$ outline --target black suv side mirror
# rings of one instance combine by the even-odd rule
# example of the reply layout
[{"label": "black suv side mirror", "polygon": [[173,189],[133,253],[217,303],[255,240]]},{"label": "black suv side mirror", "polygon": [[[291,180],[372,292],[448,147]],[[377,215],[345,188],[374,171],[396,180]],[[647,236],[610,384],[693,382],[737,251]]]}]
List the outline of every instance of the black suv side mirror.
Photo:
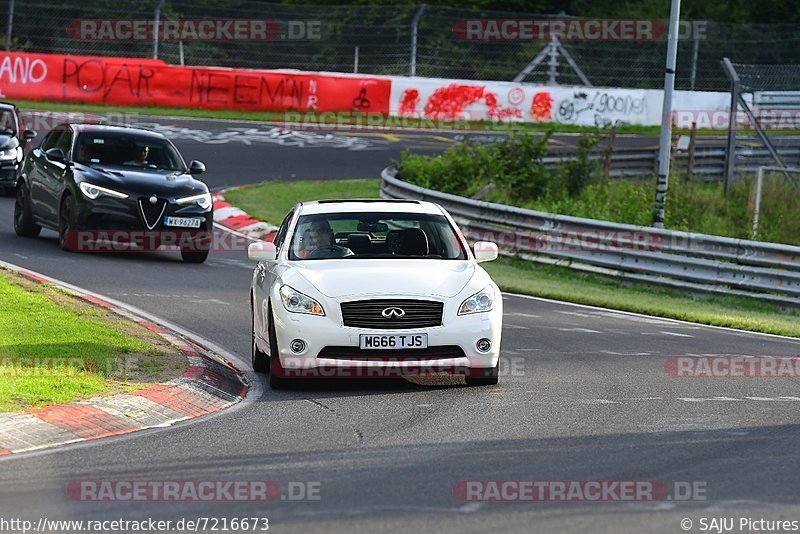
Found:
[{"label": "black suv side mirror", "polygon": [[23,131],[23,138],[26,140],[30,140],[34,139],[37,135],[36,131],[28,130],[27,129]]},{"label": "black suv side mirror", "polygon": [[54,147],[49,149],[45,153],[45,157],[49,160],[56,162],[63,163],[65,162],[65,156],[61,148]]},{"label": "black suv side mirror", "polygon": [[196,175],[204,173],[206,169],[205,164],[200,161],[196,160],[192,160],[189,167],[189,175]]}]

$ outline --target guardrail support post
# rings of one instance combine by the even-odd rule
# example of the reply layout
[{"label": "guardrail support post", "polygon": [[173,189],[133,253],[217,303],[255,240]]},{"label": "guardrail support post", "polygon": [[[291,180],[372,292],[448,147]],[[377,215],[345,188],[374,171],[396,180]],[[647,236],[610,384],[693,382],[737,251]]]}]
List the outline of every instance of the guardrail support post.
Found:
[{"label": "guardrail support post", "polygon": [[687,172],[687,181],[691,180],[694,172],[695,152],[696,147],[697,125],[696,121],[693,121],[690,133],[690,137],[688,149]]},{"label": "guardrail support post", "polygon": [[764,167],[759,167],[758,170],[754,206],[753,219],[752,238],[756,240],[759,224],[759,215],[762,192],[762,188],[764,173]]},{"label": "guardrail support post", "polygon": [[616,128],[614,125],[611,129],[608,141],[608,146],[605,157],[603,168],[603,173],[602,177],[604,182],[608,182],[609,179],[612,161],[612,157],[614,152],[614,147],[616,136]]}]

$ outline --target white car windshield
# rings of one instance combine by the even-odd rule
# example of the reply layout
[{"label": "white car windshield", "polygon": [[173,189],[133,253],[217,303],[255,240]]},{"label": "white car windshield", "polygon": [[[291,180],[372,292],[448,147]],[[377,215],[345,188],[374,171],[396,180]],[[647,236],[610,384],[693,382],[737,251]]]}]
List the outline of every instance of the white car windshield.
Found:
[{"label": "white car windshield", "polygon": [[467,255],[455,229],[444,216],[435,214],[403,213],[360,212],[305,215],[300,217],[291,240],[289,256],[293,260],[307,260],[341,258],[345,259],[394,258],[402,259],[417,258],[451,260],[466,260]]}]

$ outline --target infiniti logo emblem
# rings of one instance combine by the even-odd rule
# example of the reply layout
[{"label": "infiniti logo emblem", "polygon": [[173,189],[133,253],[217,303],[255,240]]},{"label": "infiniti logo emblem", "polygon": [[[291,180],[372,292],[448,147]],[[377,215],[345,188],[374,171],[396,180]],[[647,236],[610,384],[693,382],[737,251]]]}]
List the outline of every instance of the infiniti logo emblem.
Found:
[{"label": "infiniti logo emblem", "polygon": [[395,307],[390,307],[382,310],[381,315],[386,319],[390,319],[394,318],[399,319],[405,316],[405,312],[403,309]]},{"label": "infiniti logo emblem", "polygon": [[152,195],[149,199],[149,202],[154,205],[158,202],[158,199],[156,195]]}]

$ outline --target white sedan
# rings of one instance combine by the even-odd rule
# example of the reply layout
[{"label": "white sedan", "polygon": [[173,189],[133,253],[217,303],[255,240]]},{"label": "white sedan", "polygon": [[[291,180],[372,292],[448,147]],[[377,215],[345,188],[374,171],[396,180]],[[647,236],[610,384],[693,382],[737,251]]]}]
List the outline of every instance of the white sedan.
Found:
[{"label": "white sedan", "polygon": [[498,287],[478,263],[498,258],[497,245],[478,241],[472,251],[453,219],[441,206],[428,202],[391,200],[313,201],[296,205],[284,219],[273,242],[260,242],[249,245],[248,258],[258,262],[251,285],[252,364],[255,371],[268,373],[271,388],[284,388],[303,377],[403,377],[432,375],[463,374],[469,385],[490,385],[498,382],[502,319],[502,299]]}]

